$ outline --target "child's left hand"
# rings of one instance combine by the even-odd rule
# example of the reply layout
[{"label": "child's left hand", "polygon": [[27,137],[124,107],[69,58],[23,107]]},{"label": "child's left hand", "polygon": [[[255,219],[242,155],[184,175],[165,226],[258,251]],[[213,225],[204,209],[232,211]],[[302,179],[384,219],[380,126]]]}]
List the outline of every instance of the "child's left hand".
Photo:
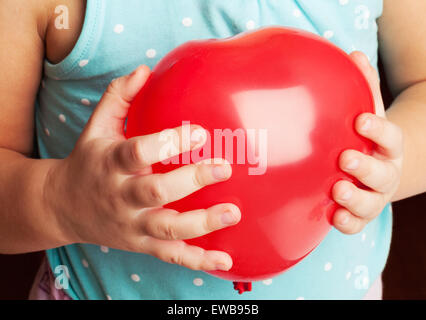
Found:
[{"label": "child's left hand", "polygon": [[364,190],[357,187],[351,182],[343,180],[336,183],[332,189],[333,198],[342,208],[337,209],[333,219],[334,226],[343,233],[348,234],[358,233],[370,222],[377,217],[391,200],[398,188],[400,182],[403,156],[403,134],[400,128],[386,119],[384,105],[381,94],[379,77],[376,71],[370,64],[366,56],[360,52],[354,52],[350,56],[362,71],[367,79],[374,95],[376,115],[367,113],[361,115],[357,118],[355,126],[358,133],[375,143],[376,147],[372,156],[353,150],[347,150],[342,153],[339,162],[340,168],[345,172],[356,178],[366,186],[372,189],[371,191]]}]

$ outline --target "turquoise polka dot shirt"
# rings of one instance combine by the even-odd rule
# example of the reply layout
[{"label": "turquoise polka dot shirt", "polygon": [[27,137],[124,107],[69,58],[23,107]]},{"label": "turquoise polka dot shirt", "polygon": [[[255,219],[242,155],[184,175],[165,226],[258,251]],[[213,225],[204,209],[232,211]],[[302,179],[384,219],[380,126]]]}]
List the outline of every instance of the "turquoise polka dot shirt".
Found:
[{"label": "turquoise polka dot shirt", "polygon": [[[111,80],[131,72],[139,65],[145,64],[153,68],[162,57],[180,44],[193,39],[224,38],[249,30],[270,25],[279,25],[299,28],[321,35],[349,53],[355,50],[361,50],[369,57],[372,64],[377,66],[377,27],[376,20],[382,13],[382,0],[172,0],[88,0],[82,33],[71,53],[58,64],[44,63],[44,75],[37,98],[35,118],[39,151],[42,158],[64,158],[69,155],[86,123]],[[272,279],[253,283],[253,291],[238,295],[231,283],[199,271],[193,271],[180,266],[165,263],[149,255],[121,251],[101,246],[86,244],[76,244],[48,250],[47,257],[53,272],[67,268],[69,275],[68,286],[64,289],[72,299],[362,299],[383,270],[387,259],[391,239],[392,219],[391,207],[387,206],[381,215],[367,226],[361,234],[350,236],[344,235],[333,229],[319,246],[304,260],[288,271]]]}]

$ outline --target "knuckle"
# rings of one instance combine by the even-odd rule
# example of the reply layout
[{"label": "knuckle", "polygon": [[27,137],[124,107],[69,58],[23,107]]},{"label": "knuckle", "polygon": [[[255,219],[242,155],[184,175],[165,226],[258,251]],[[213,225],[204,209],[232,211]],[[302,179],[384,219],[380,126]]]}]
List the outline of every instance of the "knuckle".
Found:
[{"label": "knuckle", "polygon": [[171,223],[167,222],[162,224],[157,225],[157,232],[159,236],[165,239],[170,240],[176,240],[178,239],[176,231],[174,227]]},{"label": "knuckle", "polygon": [[118,91],[120,78],[116,78],[111,81],[106,90],[106,93],[114,95],[117,94]]},{"label": "knuckle", "polygon": [[215,219],[212,214],[210,214],[205,210],[204,210],[203,214],[204,216],[201,225],[202,230],[200,230],[204,233],[208,233],[213,231],[216,230],[215,225]]},{"label": "knuckle", "polygon": [[169,256],[168,261],[170,263],[178,265],[182,265],[183,263],[183,259],[181,255],[177,253],[173,253],[173,254]]},{"label": "knuckle", "polygon": [[117,216],[117,220],[118,219],[122,216],[118,213],[122,211],[123,207],[123,199],[121,193],[117,192],[115,194],[111,194],[108,198],[108,203],[112,213],[113,213]]},{"label": "knuckle", "polygon": [[145,252],[143,247],[142,247],[138,241],[134,241],[136,240],[132,238],[130,239],[124,239],[123,241],[124,243],[119,247],[122,247],[124,251],[130,252],[134,252],[143,253]]},{"label": "knuckle", "polygon": [[133,162],[142,164],[143,165],[147,164],[146,163],[145,155],[144,153],[142,144],[137,140],[135,140],[131,143],[130,150],[130,156],[133,161]]},{"label": "knuckle", "polygon": [[117,164],[120,160],[119,155],[119,151],[118,153],[119,148],[116,144],[112,144],[107,150],[106,154],[109,156],[105,157],[103,162],[102,163],[103,169],[109,174],[111,174],[115,172],[117,168]]},{"label": "knuckle", "polygon": [[182,243],[178,243],[171,254],[168,255],[165,259],[166,262],[178,265],[184,265],[184,254],[183,256],[184,244]]},{"label": "knuckle", "polygon": [[125,206],[123,201],[122,194],[117,188],[117,184],[115,176],[111,175],[107,180],[99,179],[93,182],[91,186],[92,190],[97,196],[97,202],[95,205],[98,210],[104,212],[110,213],[112,217],[119,217]]},{"label": "knuckle", "polygon": [[205,185],[204,180],[202,176],[204,171],[203,165],[199,165],[198,167],[197,165],[192,175],[193,184],[198,188],[201,188]]},{"label": "knuckle", "polygon": [[135,251],[137,252],[151,254],[149,255],[154,255],[154,253],[150,247],[149,244],[151,237],[147,235],[144,235],[140,237],[137,242],[137,247]]},{"label": "knuckle", "polygon": [[122,243],[125,250],[130,251],[137,251],[138,247],[136,246],[133,238],[137,231],[134,226],[127,217],[122,215],[115,218],[111,218],[111,224],[109,230],[112,231],[111,234],[120,235],[119,239],[117,239],[117,243]]},{"label": "knuckle", "polygon": [[161,183],[158,179],[152,179],[151,184],[150,182],[149,186],[146,191],[149,203],[154,205],[167,203],[167,197],[164,188]]}]

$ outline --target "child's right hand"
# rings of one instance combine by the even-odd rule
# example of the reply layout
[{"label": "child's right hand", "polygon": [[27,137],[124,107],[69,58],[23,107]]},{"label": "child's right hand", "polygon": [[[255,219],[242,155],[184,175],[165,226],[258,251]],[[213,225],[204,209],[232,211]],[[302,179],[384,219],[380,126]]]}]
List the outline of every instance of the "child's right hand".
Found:
[{"label": "child's right hand", "polygon": [[[66,159],[58,161],[49,172],[44,189],[46,208],[54,216],[70,243],[88,243],[102,245],[121,250],[149,254],[167,262],[181,265],[192,269],[208,271],[217,270],[229,270],[232,266],[232,259],[226,252],[209,251],[187,244],[182,240],[198,237],[239,222],[241,215],[238,208],[231,204],[220,204],[207,209],[181,213],[160,207],[166,204],[182,198],[208,185],[226,180],[231,176],[232,170],[229,164],[201,164],[185,166],[165,174],[152,174],[151,165],[161,161],[159,134],[133,138],[127,140],[122,133],[130,102],[145,83],[150,73],[148,67],[142,66],[130,75],[115,80],[111,83],[86,126],[73,151]],[[206,135],[196,135],[202,139],[191,141],[192,149],[205,143]],[[189,151],[180,143],[179,152]],[[196,126],[191,126],[191,130],[202,131]],[[175,129],[181,134],[182,128]]]}]

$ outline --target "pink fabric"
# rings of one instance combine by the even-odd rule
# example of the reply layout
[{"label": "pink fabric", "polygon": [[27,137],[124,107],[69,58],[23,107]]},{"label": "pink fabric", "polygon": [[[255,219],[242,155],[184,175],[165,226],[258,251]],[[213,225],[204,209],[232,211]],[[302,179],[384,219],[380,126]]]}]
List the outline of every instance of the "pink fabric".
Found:
[{"label": "pink fabric", "polygon": [[383,287],[382,276],[380,276],[373,284],[367,293],[364,297],[363,300],[382,300],[383,298]]},{"label": "pink fabric", "polygon": [[55,286],[55,277],[50,268],[48,264],[47,259],[43,259],[43,261],[38,271],[36,276],[28,298],[30,300],[73,300],[61,289],[57,289]]}]

